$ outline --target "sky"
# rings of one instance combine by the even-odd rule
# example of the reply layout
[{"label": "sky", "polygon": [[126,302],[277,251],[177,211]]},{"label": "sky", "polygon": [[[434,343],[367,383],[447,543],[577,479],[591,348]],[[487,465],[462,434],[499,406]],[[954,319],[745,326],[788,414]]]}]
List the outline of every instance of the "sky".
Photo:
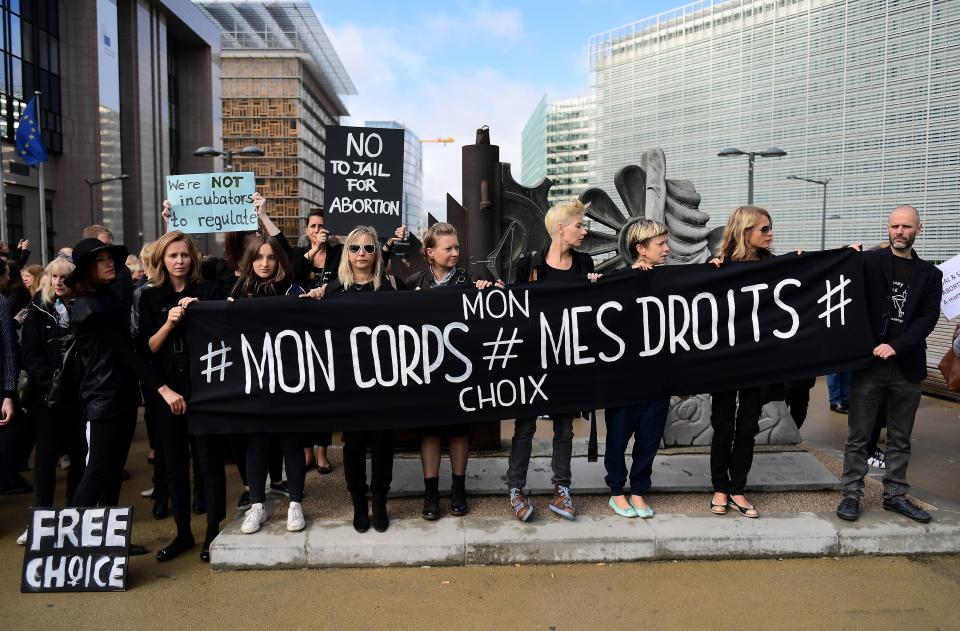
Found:
[{"label": "sky", "polygon": [[588,52],[590,36],[686,4],[680,0],[603,1],[597,0],[502,2],[429,1],[411,2],[353,0],[346,2],[311,1],[358,91],[358,95],[343,98],[351,114],[342,124],[361,126],[365,120],[398,120],[424,139],[454,136],[454,144],[423,143],[424,208],[438,218],[444,218],[446,192],[461,199],[460,146],[473,143],[477,127],[490,125],[492,142],[500,146],[501,161],[512,163],[515,179],[520,180],[521,130],[543,94],[551,101],[589,95]]}]

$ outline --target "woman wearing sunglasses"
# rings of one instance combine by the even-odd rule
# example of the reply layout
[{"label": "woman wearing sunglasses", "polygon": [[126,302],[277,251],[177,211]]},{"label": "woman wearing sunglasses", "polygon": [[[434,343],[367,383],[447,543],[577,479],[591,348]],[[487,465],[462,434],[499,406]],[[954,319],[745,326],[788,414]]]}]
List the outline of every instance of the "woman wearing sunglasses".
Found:
[{"label": "woman wearing sunglasses", "polygon": [[[353,527],[359,532],[366,532],[371,525],[379,532],[385,531],[389,525],[386,501],[392,479],[393,457],[393,430],[343,431],[343,452],[344,474],[354,507]],[[344,241],[344,255],[341,260],[337,275],[327,286],[311,290],[306,296],[317,298],[336,299],[348,294],[403,290],[407,288],[400,280],[384,272],[382,252],[376,231],[371,227],[360,226],[352,230]],[[366,472],[366,452],[369,447],[371,454],[372,475],[368,487]],[[367,492],[372,492],[372,521],[368,513]]]},{"label": "woman wearing sunglasses", "polygon": [[[425,489],[422,518],[431,521],[440,518],[439,475],[442,442],[445,437],[448,442],[452,473],[452,484],[450,500],[450,512],[456,516],[465,515],[469,509],[466,501],[465,476],[469,450],[467,422],[454,424],[421,428],[421,457]],[[464,268],[458,266],[460,249],[457,230],[450,223],[436,223],[428,228],[423,236],[423,255],[428,265],[428,269],[418,272],[408,279],[407,285],[418,291],[443,287],[465,287],[471,284],[480,290],[494,285],[492,281],[472,278]]]},{"label": "woman wearing sunglasses", "polygon": [[[265,432],[248,434],[247,439],[246,469],[248,478],[251,507],[246,513],[241,526],[241,533],[250,534],[257,532],[267,517],[264,507],[269,453],[275,436],[281,446],[287,474],[287,486],[290,500],[286,527],[288,531],[299,531],[305,527],[302,505],[305,480],[304,436],[300,431],[275,434]],[[288,256],[289,246],[285,241],[268,235],[258,235],[250,241],[238,268],[240,275],[228,300],[251,298],[286,296],[299,296],[304,292],[293,279]]]},{"label": "woman wearing sunglasses", "polygon": [[[711,447],[711,473],[714,495],[710,503],[710,511],[723,516],[731,507],[746,517],[755,518],[760,515],[744,495],[747,477],[752,464],[754,441],[759,428],[762,400],[761,386],[711,393],[712,399],[711,424],[714,431]],[[772,220],[767,210],[752,206],[743,206],[735,209],[728,219],[716,257],[710,262],[719,267],[724,261],[761,261],[772,257]]]}]

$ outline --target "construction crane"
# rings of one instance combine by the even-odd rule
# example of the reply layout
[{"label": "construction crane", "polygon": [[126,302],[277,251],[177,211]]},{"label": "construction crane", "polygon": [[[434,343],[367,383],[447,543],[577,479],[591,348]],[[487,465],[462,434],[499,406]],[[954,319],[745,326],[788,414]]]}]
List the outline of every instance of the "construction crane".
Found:
[{"label": "construction crane", "polygon": [[448,137],[444,138],[424,139],[419,139],[419,142],[424,143],[440,143],[444,145],[452,143],[456,140],[452,137]]}]

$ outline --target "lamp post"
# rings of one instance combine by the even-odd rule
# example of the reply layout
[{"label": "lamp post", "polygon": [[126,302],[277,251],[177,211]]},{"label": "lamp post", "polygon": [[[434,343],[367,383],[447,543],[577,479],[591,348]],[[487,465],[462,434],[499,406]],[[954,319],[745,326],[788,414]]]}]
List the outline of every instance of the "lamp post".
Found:
[{"label": "lamp post", "polygon": [[129,179],[129,174],[120,174],[122,175],[105,178],[95,180],[91,180],[87,178],[83,178],[89,188],[90,218],[90,225],[96,224],[94,187],[113,181]]},{"label": "lamp post", "polygon": [[221,151],[209,146],[201,146],[194,151],[193,155],[199,157],[218,157],[222,156],[224,159],[224,169],[229,172],[233,170],[232,160],[234,156],[255,157],[261,157],[265,155],[265,151],[261,148],[256,146],[246,146],[236,152],[229,150]]},{"label": "lamp post", "polygon": [[747,201],[748,205],[753,205],[754,175],[754,165],[755,157],[784,157],[788,153],[779,147],[771,147],[763,151],[744,151],[734,147],[728,147],[720,151],[717,155],[720,157],[736,157],[744,155],[748,156],[748,197]]},{"label": "lamp post", "polygon": [[820,251],[825,250],[825,240],[826,212],[827,186],[831,179],[832,178],[826,178],[822,180],[801,177],[793,175],[788,175],[786,179],[806,182],[819,185],[823,187],[822,196],[821,236]]}]

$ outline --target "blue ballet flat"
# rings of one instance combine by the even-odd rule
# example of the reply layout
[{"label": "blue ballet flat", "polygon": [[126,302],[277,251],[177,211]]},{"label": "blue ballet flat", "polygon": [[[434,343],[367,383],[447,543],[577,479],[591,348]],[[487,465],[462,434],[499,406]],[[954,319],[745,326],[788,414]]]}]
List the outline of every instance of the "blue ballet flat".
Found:
[{"label": "blue ballet flat", "polygon": [[647,519],[652,517],[655,515],[655,511],[651,507],[642,508],[633,503],[632,499],[628,499],[628,501],[631,505],[636,515],[641,518]]},{"label": "blue ballet flat", "polygon": [[628,518],[634,518],[638,516],[638,515],[634,507],[631,504],[631,507],[626,509],[620,508],[614,500],[614,497],[611,497],[609,501],[609,506],[617,515]]}]

